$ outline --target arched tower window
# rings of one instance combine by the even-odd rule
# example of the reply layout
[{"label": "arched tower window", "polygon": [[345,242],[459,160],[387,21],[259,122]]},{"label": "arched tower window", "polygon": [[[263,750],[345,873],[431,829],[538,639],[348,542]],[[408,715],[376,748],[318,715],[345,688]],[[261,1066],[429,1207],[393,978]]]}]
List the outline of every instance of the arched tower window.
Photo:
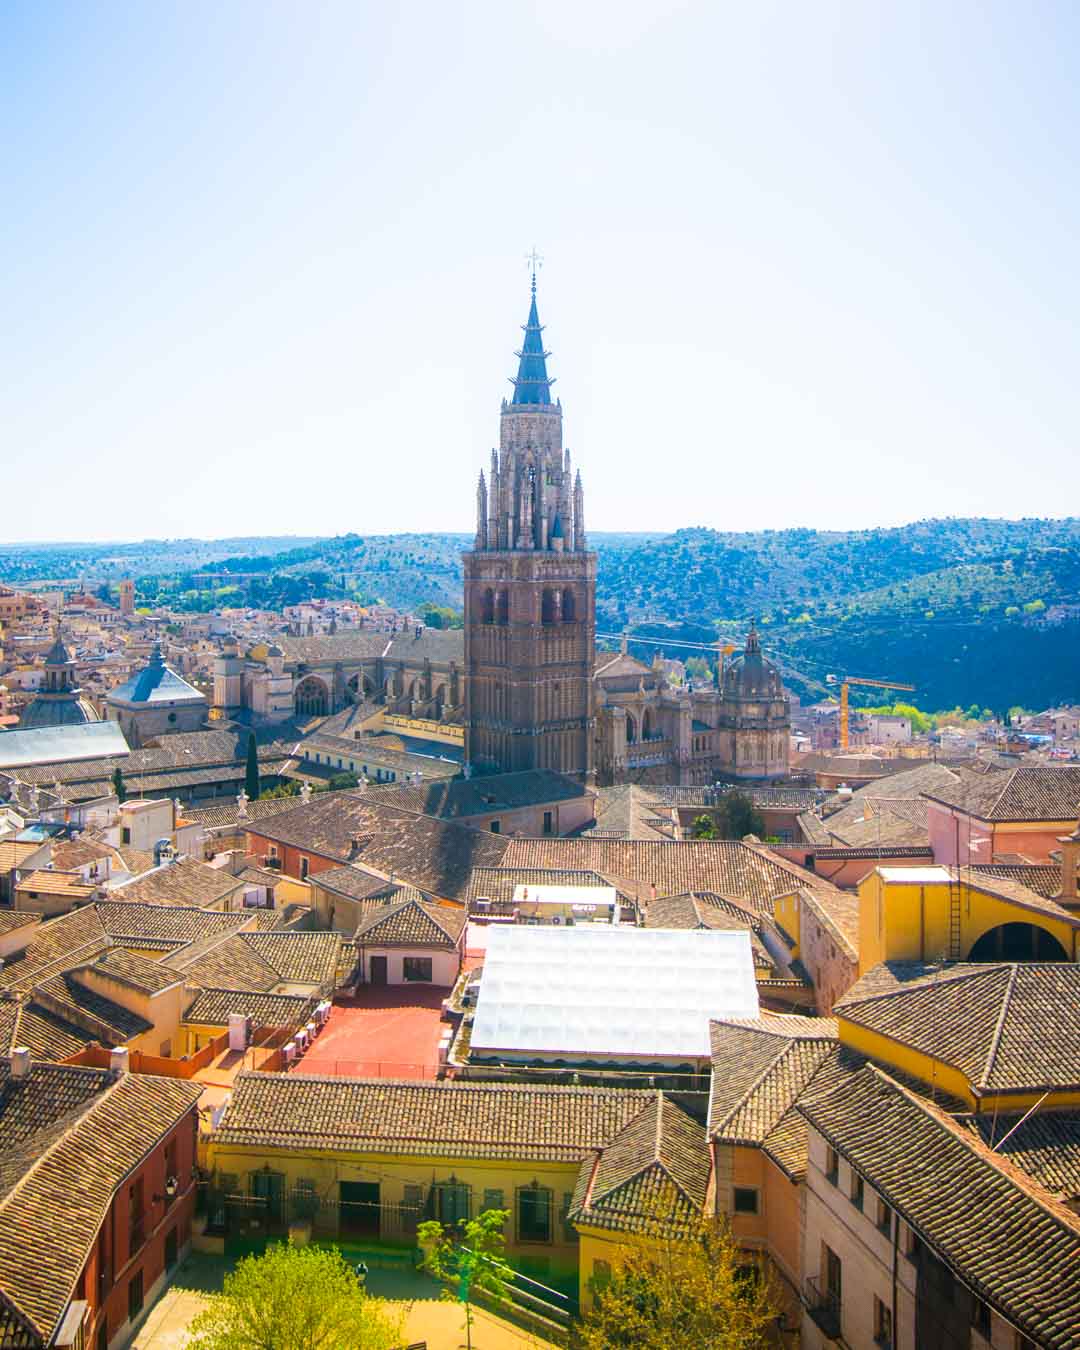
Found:
[{"label": "arched tower window", "polygon": [[576,618],[576,605],[574,593],[571,589],[567,588],[562,592],[562,618],[564,622],[573,622]]},{"label": "arched tower window", "polygon": [[493,624],[495,621],[495,595],[492,588],[488,588],[484,590],[481,603],[481,622],[485,624]]},{"label": "arched tower window", "polygon": [[654,735],[653,722],[651,710],[647,708],[643,711],[642,726],[642,740],[648,740],[653,739]]},{"label": "arched tower window", "polygon": [[501,590],[497,598],[497,624],[504,626],[509,623],[509,592],[506,590]]},{"label": "arched tower window", "polygon": [[550,625],[556,623],[556,593],[549,588],[545,588],[542,593],[541,614],[541,624]]}]

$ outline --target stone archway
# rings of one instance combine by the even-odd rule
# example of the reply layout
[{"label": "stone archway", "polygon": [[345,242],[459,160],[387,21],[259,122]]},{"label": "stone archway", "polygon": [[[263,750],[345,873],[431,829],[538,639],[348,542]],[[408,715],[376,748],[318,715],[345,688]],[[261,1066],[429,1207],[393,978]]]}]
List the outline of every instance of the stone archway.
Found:
[{"label": "stone archway", "polygon": [[294,691],[294,705],[297,713],[302,716],[326,716],[330,710],[330,698],[329,689],[322,679],[313,675],[307,675],[300,680]]},{"label": "stone archway", "polygon": [[638,730],[636,718],[628,708],[626,711],[626,742],[628,746],[636,743],[638,739]]},{"label": "stone archway", "polygon": [[376,689],[373,682],[364,672],[357,672],[349,678],[346,684],[347,691],[354,700],[359,702],[374,695]]},{"label": "stone archway", "polygon": [[647,741],[655,738],[655,734],[652,710],[647,707],[643,711],[641,732],[642,740]]},{"label": "stone archway", "polygon": [[1039,926],[1025,922],[1013,922],[999,925],[988,930],[974,943],[966,959],[970,961],[1039,961],[1066,962],[1069,958],[1065,949],[1055,936]]}]

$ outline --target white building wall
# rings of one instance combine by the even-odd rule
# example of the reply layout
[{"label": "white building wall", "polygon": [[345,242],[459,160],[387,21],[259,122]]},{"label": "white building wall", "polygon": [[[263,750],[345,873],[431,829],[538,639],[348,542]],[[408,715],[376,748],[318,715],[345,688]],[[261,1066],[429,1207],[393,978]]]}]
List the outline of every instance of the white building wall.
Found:
[{"label": "white building wall", "polygon": [[[826,1177],[826,1142],[816,1131],[810,1129],[802,1261],[804,1276],[816,1278],[823,1289],[825,1284],[824,1243],[842,1261],[841,1312],[843,1341],[853,1350],[881,1350],[875,1338],[875,1296],[888,1308],[893,1308],[893,1235],[882,1232],[875,1223],[877,1194],[866,1181],[861,1211],[851,1199],[853,1171],[841,1156],[836,1186]],[[896,1256],[897,1284],[893,1344],[896,1350],[915,1350],[915,1268],[906,1256],[905,1225],[900,1224]],[[803,1346],[812,1350],[832,1344],[806,1312],[803,1319]],[[892,1214],[891,1229],[897,1225],[897,1216]]]},{"label": "white building wall", "polygon": [[[421,949],[371,947],[363,949],[364,979],[371,982],[371,957],[376,956],[387,957],[387,984],[400,985],[406,983],[404,976],[404,958],[409,957],[430,958],[432,962],[432,979],[430,983],[434,986],[451,987],[457,979],[460,961],[458,952],[447,952]],[[407,983],[421,983],[411,980]]]}]

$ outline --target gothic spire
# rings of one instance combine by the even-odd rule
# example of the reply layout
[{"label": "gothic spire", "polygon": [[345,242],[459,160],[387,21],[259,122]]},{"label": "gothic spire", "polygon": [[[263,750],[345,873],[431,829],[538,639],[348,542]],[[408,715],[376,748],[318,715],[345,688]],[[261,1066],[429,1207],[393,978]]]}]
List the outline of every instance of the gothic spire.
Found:
[{"label": "gothic spire", "polygon": [[542,336],[543,327],[539,321],[536,300],[536,274],[533,270],[531,289],[531,302],[527,322],[524,327],[525,337],[522,349],[515,354],[519,357],[518,377],[510,379],[514,386],[513,404],[528,404],[551,405],[550,385],[555,382],[547,377],[546,358],[550,353],[544,350]]}]

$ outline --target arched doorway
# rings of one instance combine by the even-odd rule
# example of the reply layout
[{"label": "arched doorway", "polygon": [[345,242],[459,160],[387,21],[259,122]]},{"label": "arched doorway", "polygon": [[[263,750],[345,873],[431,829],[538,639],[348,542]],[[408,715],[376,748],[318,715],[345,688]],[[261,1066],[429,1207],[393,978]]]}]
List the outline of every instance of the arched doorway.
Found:
[{"label": "arched doorway", "polygon": [[971,961],[1068,961],[1068,955],[1061,943],[1050,933],[1038,926],[1023,922],[1011,922],[991,928],[978,939],[972,947],[967,959]]},{"label": "arched doorway", "polygon": [[322,680],[310,675],[304,677],[296,687],[294,697],[296,712],[303,716],[323,716],[329,713],[329,692]]}]

